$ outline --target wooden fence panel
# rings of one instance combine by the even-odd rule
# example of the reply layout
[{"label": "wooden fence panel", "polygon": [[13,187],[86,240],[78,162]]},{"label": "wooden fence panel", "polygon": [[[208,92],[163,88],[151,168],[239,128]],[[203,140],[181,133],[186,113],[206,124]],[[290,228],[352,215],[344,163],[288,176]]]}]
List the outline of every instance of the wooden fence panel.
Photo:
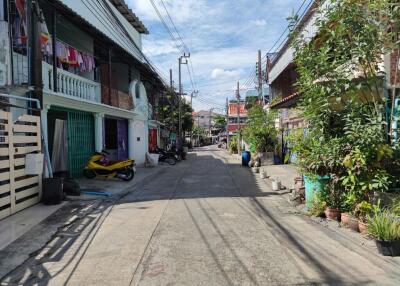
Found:
[{"label": "wooden fence panel", "polygon": [[13,122],[11,113],[0,110],[0,220],[16,212],[40,202],[42,194],[42,175],[26,175],[25,166],[26,162],[25,155],[31,153],[41,153],[40,116],[24,115],[20,116],[16,122]]}]

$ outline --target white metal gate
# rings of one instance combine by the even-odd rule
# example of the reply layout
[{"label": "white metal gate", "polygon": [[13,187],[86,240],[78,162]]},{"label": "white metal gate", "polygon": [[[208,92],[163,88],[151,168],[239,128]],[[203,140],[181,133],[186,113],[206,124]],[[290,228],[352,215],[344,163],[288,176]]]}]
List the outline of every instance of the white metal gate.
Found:
[{"label": "white metal gate", "polygon": [[41,152],[40,120],[39,116],[24,115],[20,116],[16,122],[13,122],[11,112],[0,111],[0,219],[4,218],[12,214],[39,202],[41,198],[41,184],[42,180],[41,175],[27,175],[25,171],[25,160],[26,154]]}]

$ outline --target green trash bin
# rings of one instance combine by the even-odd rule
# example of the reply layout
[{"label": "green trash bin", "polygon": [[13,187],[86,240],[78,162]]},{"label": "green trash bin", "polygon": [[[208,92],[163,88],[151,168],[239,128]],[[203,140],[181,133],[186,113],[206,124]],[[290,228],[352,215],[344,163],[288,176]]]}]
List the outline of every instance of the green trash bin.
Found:
[{"label": "green trash bin", "polygon": [[322,192],[325,188],[329,182],[330,178],[329,176],[320,176],[312,177],[304,175],[305,196],[307,210],[311,207],[315,194],[315,193]]}]

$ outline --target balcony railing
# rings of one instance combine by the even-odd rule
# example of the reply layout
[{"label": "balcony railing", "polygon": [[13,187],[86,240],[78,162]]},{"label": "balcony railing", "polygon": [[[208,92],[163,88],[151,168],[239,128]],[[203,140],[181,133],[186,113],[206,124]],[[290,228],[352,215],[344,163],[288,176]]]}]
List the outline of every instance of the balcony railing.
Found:
[{"label": "balcony railing", "polygon": [[[61,69],[57,68],[57,93],[65,95],[95,102],[101,102],[101,84],[85,78],[66,71]],[[44,91],[50,92],[54,91],[53,82],[54,84],[53,77],[54,75],[53,70],[53,66],[43,62],[42,68],[43,78],[43,85]]]}]

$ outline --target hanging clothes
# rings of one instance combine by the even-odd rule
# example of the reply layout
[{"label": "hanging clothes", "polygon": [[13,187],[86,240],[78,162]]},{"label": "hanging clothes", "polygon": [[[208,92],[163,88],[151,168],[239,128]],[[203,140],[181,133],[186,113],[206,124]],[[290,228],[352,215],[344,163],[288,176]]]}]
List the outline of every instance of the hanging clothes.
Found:
[{"label": "hanging clothes", "polygon": [[27,22],[26,5],[25,0],[16,0],[15,2],[16,8],[18,13],[16,15],[14,25],[15,29],[14,34],[15,39],[19,45],[26,45],[27,43]]},{"label": "hanging clothes", "polygon": [[58,67],[73,73],[92,72],[95,68],[95,62],[94,57],[83,52],[79,51],[73,47],[58,40],[56,42],[56,54]]}]

